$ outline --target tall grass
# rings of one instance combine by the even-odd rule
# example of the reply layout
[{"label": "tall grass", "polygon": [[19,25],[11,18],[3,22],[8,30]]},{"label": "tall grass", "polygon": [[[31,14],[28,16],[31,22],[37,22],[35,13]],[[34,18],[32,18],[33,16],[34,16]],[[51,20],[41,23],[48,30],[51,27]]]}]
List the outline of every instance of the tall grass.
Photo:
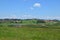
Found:
[{"label": "tall grass", "polygon": [[50,28],[51,29],[47,28],[39,28],[27,27],[19,27],[21,28],[13,27],[0,27],[0,40],[60,40],[60,29],[52,29]]}]

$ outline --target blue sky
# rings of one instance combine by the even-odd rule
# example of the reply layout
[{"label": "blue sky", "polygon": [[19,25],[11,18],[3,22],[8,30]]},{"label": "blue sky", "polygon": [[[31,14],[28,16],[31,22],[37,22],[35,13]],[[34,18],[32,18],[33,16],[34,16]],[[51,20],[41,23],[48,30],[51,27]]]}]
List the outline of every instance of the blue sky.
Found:
[{"label": "blue sky", "polygon": [[47,19],[60,19],[60,0],[0,0],[0,18],[21,18],[19,19],[24,18],[22,19],[27,18],[34,18]]}]

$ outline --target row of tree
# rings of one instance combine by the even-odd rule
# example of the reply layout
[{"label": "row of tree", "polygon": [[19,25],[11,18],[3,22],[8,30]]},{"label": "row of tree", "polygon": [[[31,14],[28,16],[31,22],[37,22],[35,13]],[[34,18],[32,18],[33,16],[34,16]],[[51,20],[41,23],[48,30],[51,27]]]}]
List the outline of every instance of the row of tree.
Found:
[{"label": "row of tree", "polygon": [[25,21],[29,20],[27,21],[32,20],[33,23],[46,23],[46,21],[49,22],[51,21],[60,22],[59,20],[49,20],[37,19],[0,19],[0,23],[7,23],[5,22],[10,23],[23,23],[21,22]]}]

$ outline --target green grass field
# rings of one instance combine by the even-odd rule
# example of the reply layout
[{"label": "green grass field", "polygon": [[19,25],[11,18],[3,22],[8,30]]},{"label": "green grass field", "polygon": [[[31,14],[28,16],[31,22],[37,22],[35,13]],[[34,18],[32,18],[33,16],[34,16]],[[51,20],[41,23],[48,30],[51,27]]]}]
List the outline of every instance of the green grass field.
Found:
[{"label": "green grass field", "polygon": [[38,28],[26,27],[20,27],[22,28],[16,27],[0,27],[0,40],[60,40],[60,29],[59,29],[54,28],[56,29],[51,28],[53,29],[49,28]]}]

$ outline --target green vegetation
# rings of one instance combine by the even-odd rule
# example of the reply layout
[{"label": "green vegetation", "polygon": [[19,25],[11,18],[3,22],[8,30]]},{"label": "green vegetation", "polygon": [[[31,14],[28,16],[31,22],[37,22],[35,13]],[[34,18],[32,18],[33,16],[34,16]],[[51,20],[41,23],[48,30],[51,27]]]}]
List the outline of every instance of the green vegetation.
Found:
[{"label": "green vegetation", "polygon": [[13,27],[0,27],[0,40],[60,40],[60,29],[56,29],[46,28],[35,28],[29,27],[31,28],[27,27],[23,27],[19,28]]},{"label": "green vegetation", "polygon": [[56,20],[43,20],[37,19],[39,20],[35,19],[31,19],[19,20],[16,19],[12,20],[14,19],[9,20],[5,19],[6,20],[0,20],[0,40],[60,40],[60,21]]}]

